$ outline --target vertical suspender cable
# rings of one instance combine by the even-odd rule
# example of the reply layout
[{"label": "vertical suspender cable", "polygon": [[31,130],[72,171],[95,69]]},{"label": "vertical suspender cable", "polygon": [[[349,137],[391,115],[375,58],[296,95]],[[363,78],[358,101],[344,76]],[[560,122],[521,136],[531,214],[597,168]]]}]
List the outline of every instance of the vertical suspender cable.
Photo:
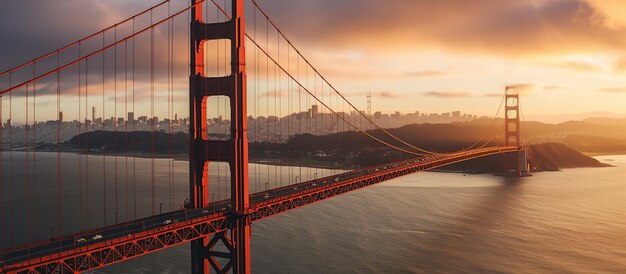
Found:
[{"label": "vertical suspender cable", "polygon": [[[269,90],[269,57],[266,57],[266,95],[267,93],[266,100],[266,139],[265,141],[268,145],[270,142],[270,112],[269,107],[270,95],[271,97]],[[267,24],[266,25],[266,45],[269,50],[269,28]],[[267,169],[267,181],[269,184],[270,180],[270,165],[266,163]],[[257,191],[259,191],[261,186],[257,186]]]},{"label": "vertical suspender cable", "polygon": [[[25,115],[26,119],[25,126],[25,147],[26,153],[25,176],[25,182],[26,204],[26,209],[27,231],[27,240],[30,245],[31,241],[32,241],[31,236],[32,223],[31,214],[31,197],[29,169],[29,125],[29,86],[28,84],[24,87],[26,88],[25,99],[26,104],[25,108],[26,112]],[[30,254],[30,247],[29,252]]]},{"label": "vertical suspender cable", "polygon": [[[118,140],[118,125],[117,102],[117,49],[117,45],[115,45],[114,48],[114,99],[113,98],[114,108],[113,124],[114,130],[113,139],[113,146],[115,150],[117,150]],[[115,188],[114,186],[115,198],[115,224],[119,223],[118,222],[118,215],[119,211],[118,204],[119,206],[118,199],[118,158],[117,153],[114,156],[114,180]],[[114,42],[117,42],[117,26],[114,30]]]},{"label": "vertical suspender cable", "polygon": [[[278,87],[276,90],[280,92],[279,99],[278,97],[279,107],[279,112],[277,120],[278,126],[279,127],[277,131],[278,137],[277,144],[282,143],[283,139],[283,128],[282,123],[281,123],[283,119],[282,106],[282,73],[279,74],[281,75],[277,75],[278,79]],[[277,32],[277,38],[278,60],[280,64],[280,38]],[[279,173],[278,171],[279,176],[278,181],[282,181],[282,165],[275,165],[280,167]],[[275,64],[275,76],[277,72],[278,73],[277,67]]]},{"label": "vertical suspender cable", "polygon": [[[82,145],[82,139],[85,137],[81,135],[82,131],[81,116],[82,109],[81,108],[82,82],[82,62],[78,62],[78,119],[77,117],[78,125],[77,123],[78,129],[78,144],[79,152]],[[82,232],[83,228],[83,206],[82,202],[83,198],[82,191],[82,155],[79,153],[77,154],[78,162],[78,173],[79,195],[79,228]],[[78,46],[79,48],[79,60],[81,56],[81,42]]]},{"label": "vertical suspender cable", "polygon": [[[135,55],[135,38],[133,35],[132,42],[132,79],[131,83],[132,87],[132,108],[134,115],[136,111],[135,104],[135,60],[136,62]],[[137,198],[136,193],[137,195],[136,182],[136,157],[132,157],[133,163],[133,219],[137,219]],[[132,127],[133,132],[132,137],[132,146],[135,150],[136,139],[135,122],[133,116]],[[133,18],[132,25],[132,30],[135,34],[135,21]]]},{"label": "vertical suspender cable", "polygon": [[3,157],[3,132],[4,128],[3,123],[3,97],[4,96],[0,95],[0,232],[0,260],[4,261],[5,233],[5,214],[4,192],[4,180]]},{"label": "vertical suspender cable", "polygon": [[[14,193],[13,190],[14,189],[13,184],[13,160],[12,156],[13,146],[13,134],[12,103],[12,96],[13,92],[9,92],[9,119],[12,123],[8,123],[9,129],[9,189],[8,193]],[[10,231],[10,247],[13,247],[13,234],[15,231],[15,222],[11,222]],[[14,219],[14,204],[16,203],[11,203],[11,208],[9,211],[10,214],[9,219]],[[9,86],[12,87],[12,73],[9,73]]]},{"label": "vertical suspender cable", "polygon": [[[33,84],[33,143],[36,147],[37,141],[37,131],[36,108],[36,85],[37,81],[34,81]],[[34,199],[36,199],[37,179],[37,166],[36,155],[37,157],[36,149],[33,149],[33,181],[32,186]],[[39,218],[35,217],[33,222],[35,227],[38,227],[38,219]],[[36,62],[33,65],[34,70],[33,75],[36,76]],[[35,232],[35,238],[37,238],[36,235],[37,235]]]},{"label": "vertical suspender cable", "polygon": [[[56,104],[57,108],[56,110],[57,114],[56,139],[57,150],[56,157],[56,180],[57,190],[57,222],[57,235],[62,235],[62,226],[61,228],[62,220],[61,195],[61,174],[60,151],[60,132],[62,125],[61,117],[60,94],[60,71],[57,71],[56,88]],[[57,69],[59,66],[59,54],[57,54]]]},{"label": "vertical suspender cable", "polygon": [[[154,46],[154,26],[151,29],[151,40],[150,44],[151,58],[150,64],[151,82],[151,101],[150,105],[151,119],[151,149],[152,153],[151,158],[151,181],[152,215],[155,215],[155,170],[154,151],[155,137],[154,135],[156,120],[154,116],[154,61],[155,57]],[[151,10],[150,16],[150,20],[151,26],[153,23],[153,13]]]},{"label": "vertical suspender cable", "polygon": [[[106,74],[105,69],[105,51],[102,54],[102,118],[103,140],[103,144],[106,144],[106,137],[105,108],[105,78]],[[106,173],[107,175],[106,168],[106,150],[102,156],[102,172],[103,188],[102,192],[103,198],[103,218],[105,227],[107,223],[107,200]],[[105,34],[103,31],[102,40],[102,45],[104,49],[105,43]]]},{"label": "vertical suspender cable", "polygon": [[[171,108],[171,87],[172,83],[171,74],[171,62],[172,64],[171,55],[171,51],[172,47],[171,44],[172,38],[171,34],[172,28],[172,20],[168,20],[168,31],[167,35],[168,49],[168,55],[167,59],[168,67],[167,71],[168,87],[168,92],[167,96],[168,100],[168,112],[167,116],[169,120],[168,126],[169,138],[169,144],[170,156],[167,160],[168,164],[168,190],[169,202],[168,200],[169,207],[169,211],[173,211],[172,210],[173,199],[172,194],[172,142],[173,138]],[[168,2],[168,17],[170,14],[170,2]]]},{"label": "vertical suspender cable", "polygon": [[84,121],[85,125],[85,179],[86,204],[85,205],[86,221],[89,227],[90,214],[89,213],[89,173],[88,154],[89,156],[88,145],[89,127],[88,120],[88,60],[90,59],[85,59],[85,117]]},{"label": "vertical suspender cable", "polygon": [[3,141],[3,132],[4,128],[3,123],[3,97],[4,96],[0,95],[0,260],[4,261],[5,227],[5,223],[4,219],[5,215],[4,190],[4,179],[3,158],[3,148],[4,150],[2,139]]},{"label": "vertical suspender cable", "polygon": [[124,167],[125,173],[125,201],[124,220],[127,221],[129,220],[128,191],[128,124],[132,121],[129,121],[128,110],[128,41],[125,41],[124,44],[124,101],[124,114],[126,115],[126,119],[124,133],[125,138],[124,142],[125,146],[125,169]]}]

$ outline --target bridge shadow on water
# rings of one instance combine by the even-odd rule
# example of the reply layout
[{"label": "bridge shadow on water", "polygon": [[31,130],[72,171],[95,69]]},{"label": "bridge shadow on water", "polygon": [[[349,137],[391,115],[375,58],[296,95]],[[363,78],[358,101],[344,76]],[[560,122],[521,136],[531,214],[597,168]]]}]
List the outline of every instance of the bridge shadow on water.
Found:
[{"label": "bridge shadow on water", "polygon": [[438,220],[437,225],[428,233],[416,240],[421,242],[415,244],[417,248],[416,252],[410,255],[415,262],[416,271],[429,273],[434,272],[455,272],[480,273],[505,272],[516,268],[516,261],[513,257],[509,248],[511,241],[517,241],[521,239],[506,239],[508,230],[520,229],[511,225],[524,222],[516,216],[515,212],[523,208],[524,184],[529,179],[524,177],[496,177],[499,181],[497,186],[471,189],[469,195],[473,198],[471,203],[451,218],[443,220]]}]

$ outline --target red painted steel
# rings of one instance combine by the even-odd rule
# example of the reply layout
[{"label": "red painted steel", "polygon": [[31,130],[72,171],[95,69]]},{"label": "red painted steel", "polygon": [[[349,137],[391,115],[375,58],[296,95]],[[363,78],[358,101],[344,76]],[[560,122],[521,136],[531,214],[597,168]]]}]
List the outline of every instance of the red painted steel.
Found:
[{"label": "red painted steel", "polygon": [[[231,219],[231,237],[221,234],[214,238],[222,241],[231,252],[227,256],[212,250],[216,242],[207,238],[192,242],[192,273],[209,273],[210,267],[219,272],[231,270],[235,273],[249,273],[250,256],[249,251],[251,233],[249,220],[246,216],[249,211],[247,111],[246,85],[244,0],[232,0],[233,13],[228,21],[220,23],[203,23],[201,7],[192,9],[191,35],[191,46],[190,105],[191,114],[190,137],[190,198],[195,208],[207,207],[209,194],[207,174],[209,161],[229,162],[231,177],[231,200],[233,212]],[[231,111],[231,139],[224,141],[208,140],[206,133],[206,103],[208,96],[224,95],[230,99]],[[229,39],[231,43],[231,74],[223,77],[209,77],[204,74],[204,45],[206,40]],[[227,257],[230,261],[222,267],[213,257]]]},{"label": "red painted steel", "polygon": [[[505,117],[504,121],[505,125],[505,146],[515,146],[519,148],[518,150],[521,151],[522,147],[521,143],[520,126],[519,94],[517,88],[513,86],[507,86],[505,90]],[[514,169],[518,176],[522,176],[522,171],[520,157],[519,153],[512,156],[510,154],[505,161],[505,172],[508,172]]]},{"label": "red painted steel", "polygon": [[154,229],[82,247],[37,258],[6,266],[1,272],[9,274],[36,273],[78,273],[85,272],[135,258],[139,256],[155,252],[163,249],[210,236],[227,230],[227,218],[224,213],[172,224],[168,226]]}]

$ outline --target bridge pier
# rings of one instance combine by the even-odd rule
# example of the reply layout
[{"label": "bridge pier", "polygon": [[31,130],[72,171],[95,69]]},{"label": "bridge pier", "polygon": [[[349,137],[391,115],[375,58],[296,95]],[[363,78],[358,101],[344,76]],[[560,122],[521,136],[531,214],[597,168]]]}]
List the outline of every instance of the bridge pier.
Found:
[{"label": "bridge pier", "polygon": [[[225,232],[217,234],[210,239],[206,238],[193,241],[191,245],[192,273],[210,273],[211,268],[218,273],[250,273],[250,236],[248,172],[247,101],[246,94],[245,41],[244,0],[232,0],[232,13],[228,21],[216,23],[203,23],[202,5],[193,8],[190,35],[191,56],[190,75],[190,200],[195,208],[204,208],[209,204],[208,165],[209,161],[220,161],[229,163],[231,178],[231,209],[233,213],[229,219],[229,233]],[[231,118],[231,129],[230,140],[220,141],[208,139],[206,128],[206,103],[209,96],[226,96],[230,99]],[[231,47],[231,74],[223,77],[210,77],[205,75],[204,54],[204,43],[211,40],[229,40]],[[219,245],[223,245],[225,250],[216,250]],[[218,261],[229,261],[222,266]],[[193,5],[199,0],[191,0]]]}]

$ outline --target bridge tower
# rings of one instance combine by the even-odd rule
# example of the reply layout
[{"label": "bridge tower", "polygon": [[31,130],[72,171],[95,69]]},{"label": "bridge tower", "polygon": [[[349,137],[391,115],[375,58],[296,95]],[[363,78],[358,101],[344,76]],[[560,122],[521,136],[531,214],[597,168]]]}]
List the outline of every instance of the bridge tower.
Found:
[{"label": "bridge tower", "polygon": [[528,172],[528,164],[526,147],[522,146],[521,142],[520,125],[520,116],[519,95],[518,88],[514,86],[507,86],[505,90],[505,146],[514,146],[518,148],[518,153],[506,156],[505,167],[505,172],[509,172],[513,170],[517,176],[521,176]]},{"label": "bridge tower", "polygon": [[[247,115],[245,49],[244,0],[232,0],[232,13],[228,21],[215,23],[203,23],[202,6],[198,5],[192,9],[190,32],[190,131],[190,203],[195,208],[205,207],[209,204],[208,167],[210,161],[220,161],[229,163],[231,178],[231,204],[232,214],[226,224],[230,231],[218,234],[212,237],[194,241],[191,245],[192,273],[209,273],[211,268],[218,273],[232,272],[237,273],[250,273],[250,238],[251,234],[249,212]],[[225,96],[230,99],[231,119],[231,132],[229,140],[209,140],[206,132],[207,100],[211,96]],[[204,43],[211,40],[230,40],[231,71],[229,75],[221,77],[210,77],[205,75],[204,52]],[[214,249],[220,242],[226,247],[226,251]],[[191,0],[193,4],[197,4],[199,0]],[[222,266],[219,261],[228,261]]]}]

